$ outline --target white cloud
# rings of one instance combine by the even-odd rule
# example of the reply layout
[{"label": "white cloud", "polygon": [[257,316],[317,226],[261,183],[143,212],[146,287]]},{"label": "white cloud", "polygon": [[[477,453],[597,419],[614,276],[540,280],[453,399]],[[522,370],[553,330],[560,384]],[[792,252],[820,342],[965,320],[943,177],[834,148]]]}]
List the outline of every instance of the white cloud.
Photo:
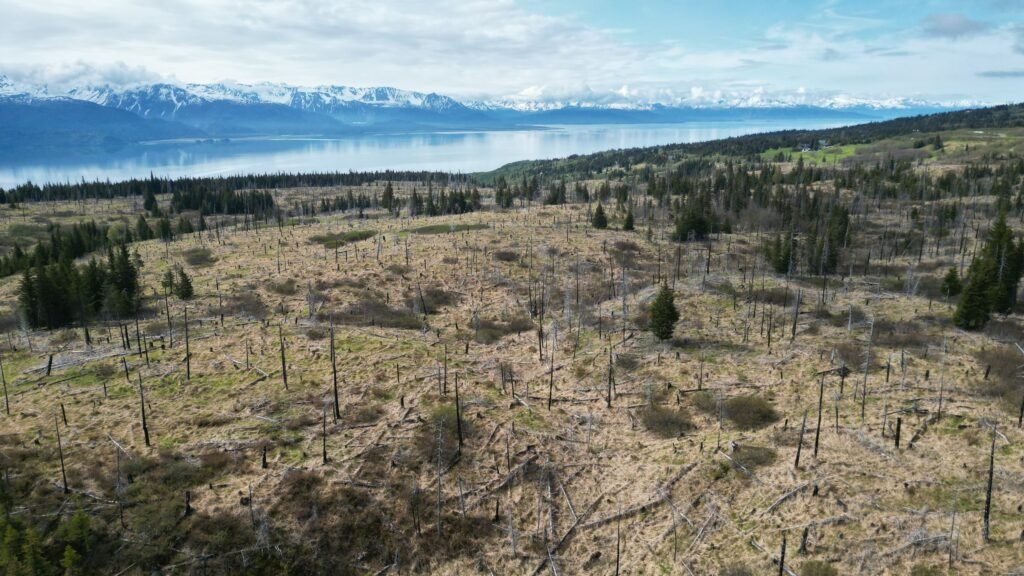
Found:
[{"label": "white cloud", "polygon": [[989,24],[971,19],[964,15],[952,13],[931,14],[924,21],[924,30],[927,35],[954,39],[977,34],[987,30],[991,27]]},{"label": "white cloud", "polygon": [[209,82],[230,79],[242,82],[270,81],[303,84],[388,85],[472,97],[512,95],[524,99],[562,99],[587,94],[592,97],[656,99],[713,99],[765,89],[769,94],[806,88],[807,93],[842,92],[864,95],[943,96],[1001,101],[1021,97],[1005,78],[978,75],[990,61],[1011,70],[1024,69],[1024,28],[1010,24],[993,28],[960,15],[935,15],[925,23],[930,35],[885,31],[879,19],[843,15],[830,3],[803,23],[769,26],[751,49],[726,45],[697,49],[685,41],[639,43],[620,31],[597,29],[575,18],[557,18],[532,12],[514,0],[438,0],[429,3],[412,0],[249,0],[0,0],[0,70],[16,78],[58,86],[81,82],[127,84],[177,77],[185,82]]}]

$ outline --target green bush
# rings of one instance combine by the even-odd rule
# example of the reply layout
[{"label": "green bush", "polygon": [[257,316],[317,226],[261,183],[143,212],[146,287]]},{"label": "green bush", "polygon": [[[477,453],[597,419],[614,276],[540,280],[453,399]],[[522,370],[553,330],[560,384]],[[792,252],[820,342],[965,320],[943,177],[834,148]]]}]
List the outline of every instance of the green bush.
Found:
[{"label": "green bush", "polygon": [[724,411],[727,418],[740,428],[749,429],[761,427],[777,421],[779,417],[773,406],[767,401],[762,398],[754,396],[740,396],[728,399],[724,403]]},{"label": "green bush", "polygon": [[182,251],[182,258],[191,266],[202,266],[210,264],[216,260],[212,255],[211,251],[207,248],[198,247],[196,248],[190,248]]},{"label": "green bush", "polygon": [[717,416],[718,410],[718,404],[714,394],[710,391],[706,390],[702,390],[693,394],[693,402],[695,407],[708,414]]},{"label": "green bush", "polygon": [[688,415],[681,411],[659,406],[651,406],[641,412],[641,419],[648,430],[655,434],[664,438],[674,438],[681,435],[693,427]]},{"label": "green bush", "polygon": [[449,291],[437,286],[428,286],[419,290],[414,288],[407,293],[405,300],[406,305],[420,313],[424,313],[422,309],[425,303],[427,313],[432,314],[438,313],[442,307],[449,306],[456,304],[461,300],[457,293]]},{"label": "green bush", "polygon": [[770,464],[774,462],[776,458],[776,451],[768,447],[742,445],[736,447],[732,454],[733,462],[749,470]]},{"label": "green bush", "polygon": [[519,254],[513,251],[509,250],[498,250],[494,252],[493,251],[492,255],[494,259],[504,262],[513,262],[519,260]]},{"label": "green bush", "polygon": [[910,576],[940,576],[943,572],[941,568],[927,566],[926,564],[917,564],[911,568]]},{"label": "green bush", "polygon": [[837,569],[825,562],[816,560],[811,560],[803,563],[800,572],[801,576],[838,576],[839,573]]},{"label": "green bush", "polygon": [[440,234],[465,231],[480,230],[489,228],[488,224],[439,224],[435,225],[430,225],[407,230],[409,232],[422,235],[429,234]]},{"label": "green bush", "polygon": [[352,304],[339,311],[329,311],[323,310],[317,315],[323,321],[327,321],[333,318],[335,322],[342,324],[364,326],[376,326],[414,330],[422,328],[423,324],[421,317],[407,309],[392,308],[383,302],[370,298],[366,298],[358,302]]},{"label": "green bush", "polygon": [[353,230],[351,231],[325,234],[312,236],[310,241],[322,244],[328,248],[335,248],[343,245],[368,239],[376,235],[376,232],[372,230]]},{"label": "green bush", "polygon": [[479,328],[474,331],[473,337],[476,342],[484,344],[491,344],[496,342],[507,335],[532,331],[536,328],[532,321],[527,317],[523,316],[514,318],[506,322],[500,322],[480,319]]},{"label": "green bush", "polygon": [[297,283],[293,278],[289,278],[280,282],[276,281],[272,281],[268,283],[268,288],[273,292],[280,295],[293,295],[297,293]]}]

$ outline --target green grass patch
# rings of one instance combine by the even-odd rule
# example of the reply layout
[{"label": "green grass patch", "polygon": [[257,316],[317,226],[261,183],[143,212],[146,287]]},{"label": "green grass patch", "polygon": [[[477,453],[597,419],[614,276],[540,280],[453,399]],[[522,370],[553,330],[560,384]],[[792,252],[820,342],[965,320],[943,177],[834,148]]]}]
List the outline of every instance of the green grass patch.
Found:
[{"label": "green grass patch", "polygon": [[489,224],[438,224],[409,229],[408,232],[421,235],[430,234],[439,234],[478,230],[489,229]]},{"label": "green grass patch", "polygon": [[378,233],[373,230],[353,230],[344,232],[332,233],[317,235],[311,237],[312,242],[321,244],[329,248],[335,248],[347,244],[365,240],[371,238]]}]

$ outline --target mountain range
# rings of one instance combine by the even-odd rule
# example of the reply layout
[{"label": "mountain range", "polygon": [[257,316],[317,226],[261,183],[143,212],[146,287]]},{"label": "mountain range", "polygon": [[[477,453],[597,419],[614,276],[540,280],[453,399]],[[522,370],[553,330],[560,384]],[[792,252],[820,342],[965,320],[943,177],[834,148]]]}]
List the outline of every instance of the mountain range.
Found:
[{"label": "mountain range", "polygon": [[333,137],[371,132],[489,130],[513,129],[557,124],[666,123],[757,120],[818,119],[856,123],[950,109],[943,105],[903,99],[871,100],[837,97],[815,100],[772,98],[757,93],[741,97],[712,95],[651,101],[624,96],[590,95],[581,98],[557,100],[517,97],[463,102],[449,96],[384,87],[358,88],[342,86],[299,87],[273,83],[151,84],[130,87],[80,86],[53,94],[46,86],[23,86],[0,74],[0,150],[9,158],[18,159],[50,154],[103,154],[146,141],[212,139],[283,136],[314,136]]}]

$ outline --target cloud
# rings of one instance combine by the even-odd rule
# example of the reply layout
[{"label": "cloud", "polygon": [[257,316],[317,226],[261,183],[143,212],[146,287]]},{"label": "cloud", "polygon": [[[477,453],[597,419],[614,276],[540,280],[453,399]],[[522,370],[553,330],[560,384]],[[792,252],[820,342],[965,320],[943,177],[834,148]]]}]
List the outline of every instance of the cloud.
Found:
[{"label": "cloud", "polygon": [[991,28],[990,24],[970,19],[962,14],[950,13],[932,14],[924,19],[924,31],[926,35],[936,37],[952,39],[956,39],[981,33]]},{"label": "cloud", "polygon": [[999,79],[1008,78],[1024,78],[1024,69],[1020,70],[992,70],[979,72],[977,75],[985,78],[995,78]]},{"label": "cloud", "polygon": [[827,48],[820,54],[820,59],[826,62],[831,62],[841,60],[846,57],[843,53],[833,48]]},{"label": "cloud", "polygon": [[568,99],[582,95],[590,98],[691,99],[691,87],[699,86],[701,100],[744,96],[759,88],[774,96],[806,87],[808,94],[829,93],[1002,101],[1016,97],[1010,82],[980,74],[995,61],[1004,70],[1024,69],[1024,25],[990,26],[965,7],[964,14],[933,14],[917,32],[921,11],[904,25],[872,17],[868,8],[855,15],[839,14],[841,4],[832,1],[824,10],[806,9],[806,16],[736,35],[727,9],[701,26],[721,31],[722,41],[701,43],[682,34],[672,39],[652,39],[592,25],[578,15],[556,17],[536,10],[536,1],[510,0],[333,0],[65,0],[0,0],[0,13],[9,25],[0,36],[0,70],[20,82],[49,85],[52,90],[81,83],[126,85],[179,79],[183,82],[281,82],[299,85],[393,86],[470,98],[502,97]]},{"label": "cloud", "polygon": [[107,64],[92,64],[80,60],[67,63],[60,63],[49,65],[10,65],[4,68],[4,72],[13,80],[19,83],[35,86],[45,86],[50,92],[61,93],[71,88],[89,85],[109,85],[117,87],[129,87],[144,84],[173,81],[174,79],[160,74],[143,66],[131,66],[122,62],[115,62]]},{"label": "cloud", "polygon": [[1016,53],[1024,54],[1024,24],[1015,24],[1010,27],[1011,32],[1015,37],[1013,48]]}]

